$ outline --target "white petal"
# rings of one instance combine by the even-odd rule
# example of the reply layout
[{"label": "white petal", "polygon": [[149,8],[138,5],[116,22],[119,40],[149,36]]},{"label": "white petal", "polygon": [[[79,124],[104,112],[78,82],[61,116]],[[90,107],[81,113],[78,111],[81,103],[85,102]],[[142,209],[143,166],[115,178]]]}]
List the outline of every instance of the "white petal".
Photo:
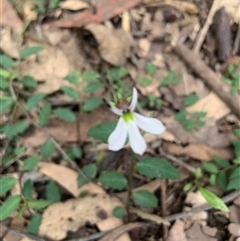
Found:
[{"label": "white petal", "polygon": [[138,114],[134,112],[135,121],[139,128],[145,131],[153,134],[158,135],[164,132],[166,128],[165,127],[161,121],[155,118],[146,117],[142,115]]},{"label": "white petal", "polygon": [[113,151],[117,151],[121,149],[124,145],[126,141],[127,135],[127,126],[123,119],[121,118],[120,118],[115,129],[114,130],[110,135],[108,139],[109,149]]},{"label": "white petal", "polygon": [[123,110],[120,109],[110,104],[110,110],[117,115],[120,115],[118,116],[122,115]]},{"label": "white petal", "polygon": [[128,131],[128,132],[130,144],[131,147],[134,152],[135,153],[141,155],[145,152],[147,146],[145,141],[140,132],[139,129],[134,121],[130,121],[127,123]]},{"label": "white petal", "polygon": [[129,110],[132,111],[136,108],[137,103],[138,99],[138,94],[136,89],[134,86],[133,91],[131,102],[129,106]]}]

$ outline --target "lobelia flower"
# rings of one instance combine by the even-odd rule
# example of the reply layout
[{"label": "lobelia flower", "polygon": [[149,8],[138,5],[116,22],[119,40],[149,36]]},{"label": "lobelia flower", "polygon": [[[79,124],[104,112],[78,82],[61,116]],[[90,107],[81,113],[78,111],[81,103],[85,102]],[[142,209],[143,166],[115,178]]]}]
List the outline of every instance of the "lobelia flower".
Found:
[{"label": "lobelia flower", "polygon": [[155,118],[146,117],[135,112],[134,113],[135,106],[136,108],[138,98],[138,94],[136,88],[133,88],[133,93],[130,105],[121,109],[111,105],[111,111],[116,114],[120,116],[119,120],[115,129],[110,135],[108,139],[109,149],[113,151],[117,151],[121,149],[124,145],[126,141],[127,137],[129,137],[130,146],[135,153],[141,155],[146,151],[147,145],[143,137],[140,132],[139,128],[146,132],[158,135],[164,132],[165,128],[162,122]]}]

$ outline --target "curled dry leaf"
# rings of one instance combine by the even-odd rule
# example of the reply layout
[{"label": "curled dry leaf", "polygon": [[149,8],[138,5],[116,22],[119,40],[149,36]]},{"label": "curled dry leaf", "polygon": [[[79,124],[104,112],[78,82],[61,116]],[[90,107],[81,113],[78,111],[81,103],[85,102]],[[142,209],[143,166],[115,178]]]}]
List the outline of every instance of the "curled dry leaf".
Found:
[{"label": "curled dry leaf", "polygon": [[121,29],[110,29],[102,25],[95,24],[91,24],[86,26],[86,29],[91,32],[94,36],[99,45],[98,49],[102,58],[107,62],[115,66],[123,66],[126,62],[127,58],[130,57],[130,49],[132,45],[133,47],[133,40],[130,34],[125,31]]},{"label": "curled dry leaf", "polygon": [[[56,203],[51,205],[44,211],[43,216],[42,222],[39,229],[39,235],[47,237],[53,240],[60,240],[66,237],[69,231],[74,232],[76,231],[87,222],[91,224],[97,224],[103,220],[113,217],[112,214],[113,209],[117,206],[123,206],[123,204],[116,198],[110,196],[106,194],[99,194],[95,195],[89,196],[83,198],[71,199],[63,203]],[[69,178],[70,176],[66,177]]]},{"label": "curled dry leaf", "polygon": [[67,0],[62,2],[61,2],[60,6],[62,9],[73,10],[71,11],[76,11],[89,8],[90,6],[87,1],[75,0]]}]

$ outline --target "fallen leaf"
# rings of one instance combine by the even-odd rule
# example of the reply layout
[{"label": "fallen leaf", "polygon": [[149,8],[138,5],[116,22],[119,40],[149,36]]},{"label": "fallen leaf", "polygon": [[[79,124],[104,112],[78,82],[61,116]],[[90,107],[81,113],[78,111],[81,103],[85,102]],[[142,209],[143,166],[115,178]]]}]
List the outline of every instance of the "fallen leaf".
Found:
[{"label": "fallen leaf", "polygon": [[60,3],[60,7],[63,9],[72,10],[72,11],[76,11],[84,9],[90,8],[90,7],[87,1],[75,0],[67,0],[65,1]]},{"label": "fallen leaf", "polygon": [[207,203],[205,199],[201,193],[199,192],[201,191],[196,191],[198,192],[189,192],[187,195],[186,200],[185,198],[185,203],[190,204],[191,204],[193,208],[200,206]]},{"label": "fallen leaf", "polygon": [[214,237],[216,234],[218,230],[216,227],[204,226],[203,225],[202,229],[204,233],[210,236]]},{"label": "fallen leaf", "polygon": [[240,223],[231,223],[228,225],[228,229],[230,233],[236,237],[240,237]]},{"label": "fallen leaf", "polygon": [[96,224],[107,218],[113,217],[112,214],[113,209],[117,206],[123,206],[123,204],[116,198],[110,196],[106,194],[98,194],[94,195],[81,198],[71,199],[63,203],[56,203],[51,205],[44,211],[43,216],[42,222],[39,229],[39,235],[47,237],[54,240],[60,240],[66,237],[69,231],[74,232],[87,223]]},{"label": "fallen leaf", "polygon": [[229,208],[229,213],[230,211],[229,216],[229,218],[230,222],[235,223],[240,223],[240,207],[239,207],[236,205],[231,205]]},{"label": "fallen leaf", "polygon": [[183,222],[180,220],[176,220],[172,227],[171,228],[169,232],[169,234],[166,240],[167,241],[188,241],[185,234],[184,227],[184,222]]},{"label": "fallen leaf", "polygon": [[131,28],[131,21],[130,16],[128,11],[124,11],[122,15],[122,29],[127,32],[130,32]]},{"label": "fallen leaf", "polygon": [[91,24],[84,27],[88,30],[93,34],[95,38],[98,43],[99,47],[98,49],[102,58],[107,62],[113,65],[117,66],[121,66],[125,65],[127,58],[130,57],[130,49],[132,45],[133,47],[133,40],[130,34],[122,29],[110,29],[102,25],[92,24]]},{"label": "fallen leaf", "polygon": [[43,162],[39,163],[39,171],[44,174],[50,177],[57,182],[73,195],[74,197],[78,197],[82,191],[87,191],[88,195],[98,194],[102,194],[106,192],[99,186],[91,182],[84,185],[80,188],[78,188],[77,182],[77,178],[78,174],[77,172],[64,166],[58,165],[52,163],[48,163]]}]

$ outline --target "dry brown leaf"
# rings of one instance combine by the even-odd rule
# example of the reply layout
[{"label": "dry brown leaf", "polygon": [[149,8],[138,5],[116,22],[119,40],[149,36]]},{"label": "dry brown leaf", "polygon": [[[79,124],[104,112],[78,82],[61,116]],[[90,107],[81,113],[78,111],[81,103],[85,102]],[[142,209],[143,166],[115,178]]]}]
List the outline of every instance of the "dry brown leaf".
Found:
[{"label": "dry brown leaf", "polygon": [[28,1],[23,5],[22,9],[23,7],[23,17],[25,21],[35,21],[37,19],[38,15],[37,9],[34,7],[34,3],[32,1]]},{"label": "dry brown leaf", "polygon": [[130,49],[132,45],[133,47],[133,40],[130,34],[125,31],[122,29],[110,29],[102,25],[95,24],[91,24],[86,26],[86,29],[90,31],[93,34],[99,45],[99,49],[98,49],[102,58],[109,63],[116,66],[121,66],[125,65],[127,58],[130,57]]},{"label": "dry brown leaf", "polygon": [[142,38],[141,40],[140,38],[138,45],[139,45],[139,49],[138,54],[140,57],[144,58],[148,55],[151,45],[150,41],[146,38]]},{"label": "dry brown leaf", "polygon": [[124,11],[122,15],[122,29],[127,32],[130,32],[131,30],[131,23],[130,16],[128,11]]},{"label": "dry brown leaf", "polygon": [[76,11],[84,9],[90,8],[90,6],[87,1],[75,0],[67,0],[65,1],[60,3],[60,7],[63,9],[72,10],[72,11]]},{"label": "dry brown leaf", "polygon": [[184,226],[184,222],[180,221],[182,220],[177,220],[173,225],[170,230],[169,233],[168,237],[167,237],[166,241],[188,241],[185,235]]},{"label": "dry brown leaf", "polygon": [[81,192],[86,191],[89,195],[98,194],[102,194],[106,192],[99,186],[91,182],[84,185],[80,188],[78,188],[77,182],[77,178],[78,174],[77,172],[64,166],[58,165],[52,163],[48,163],[43,162],[39,163],[39,171],[46,175],[50,177],[62,186],[71,193],[74,197],[78,197],[79,196]]},{"label": "dry brown leaf", "polygon": [[236,237],[240,237],[240,223],[231,223],[228,225],[228,229],[231,234]]},{"label": "dry brown leaf", "polygon": [[54,240],[60,240],[66,237],[69,231],[74,232],[84,225],[88,222],[91,224],[96,224],[107,218],[113,217],[112,214],[113,209],[117,206],[123,206],[123,204],[116,198],[110,196],[106,194],[99,194],[95,195],[89,196],[83,198],[71,199],[63,203],[56,203],[51,205],[44,211],[43,216],[42,222],[39,229],[39,235],[48,237]]},{"label": "dry brown leaf", "polygon": [[212,160],[214,155],[216,155],[220,156],[225,159],[231,159],[234,157],[233,153],[231,149],[219,149],[208,146],[204,144],[198,143],[194,144],[189,144],[188,146],[184,147],[177,145],[173,143],[164,143],[163,146],[166,151],[167,152],[173,155],[186,155],[197,160],[201,160],[210,161]]},{"label": "dry brown leaf", "polygon": [[230,222],[235,223],[240,223],[240,207],[239,207],[236,205],[231,205],[229,208],[229,218]]},{"label": "dry brown leaf", "polygon": [[185,203],[190,204],[191,204],[193,208],[200,206],[204,204],[206,204],[206,200],[203,196],[199,191],[195,192],[189,192],[187,195],[186,200],[185,198]]}]

